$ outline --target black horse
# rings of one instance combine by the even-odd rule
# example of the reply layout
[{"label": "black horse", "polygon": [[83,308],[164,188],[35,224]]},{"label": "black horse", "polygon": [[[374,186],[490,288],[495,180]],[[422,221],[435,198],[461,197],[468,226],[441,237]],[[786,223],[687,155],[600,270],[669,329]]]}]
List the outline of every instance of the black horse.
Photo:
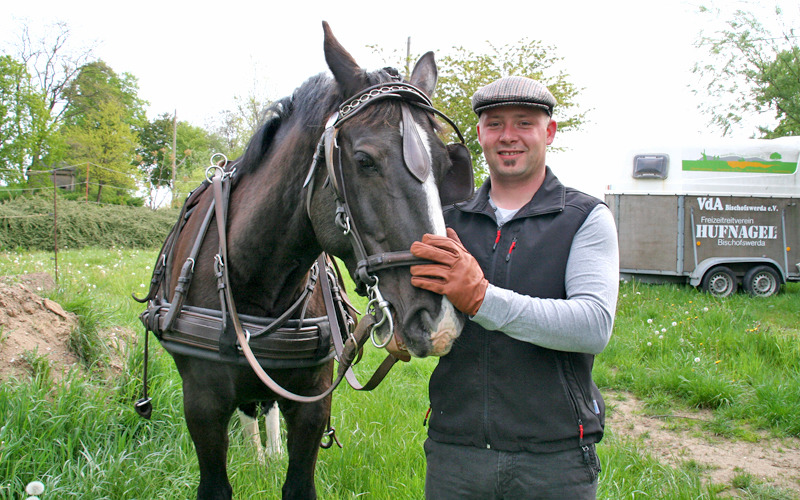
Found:
[{"label": "black horse", "polygon": [[[446,354],[463,327],[463,318],[444,297],[411,286],[406,252],[425,233],[446,234],[441,204],[454,201],[448,189],[472,192],[471,164],[463,144],[445,146],[438,137],[439,125],[429,99],[436,85],[437,71],[432,52],[420,57],[407,83],[391,68],[366,73],[336,39],[323,21],[325,57],[332,76],[317,74],[267,110],[265,125],[255,134],[234,170],[226,170],[230,184],[224,232],[209,230],[201,244],[196,235],[203,231],[203,217],[186,213],[182,229],[171,244],[174,269],[166,278],[169,290],[185,286],[180,263],[192,264],[193,281],[182,299],[185,306],[219,310],[221,286],[226,288],[241,315],[276,318],[292,306],[311,266],[323,250],[340,258],[369,300],[376,317],[373,335],[381,347],[393,339],[416,357]],[[331,387],[333,362],[328,356],[321,363],[292,369],[267,368],[268,376],[283,388],[310,400],[304,403],[267,388],[249,366],[170,349],[183,381],[185,418],[199,459],[200,475],[198,499],[231,499],[232,491],[226,472],[229,419],[236,408],[277,401],[287,426],[288,467],[282,498],[315,498],[314,473],[320,440],[330,414],[330,396],[312,401]],[[209,213],[216,197],[207,189],[192,202],[196,214]],[[220,247],[228,249],[223,264],[219,260]],[[222,265],[229,280],[221,283]],[[177,298],[166,294],[165,301]]]}]

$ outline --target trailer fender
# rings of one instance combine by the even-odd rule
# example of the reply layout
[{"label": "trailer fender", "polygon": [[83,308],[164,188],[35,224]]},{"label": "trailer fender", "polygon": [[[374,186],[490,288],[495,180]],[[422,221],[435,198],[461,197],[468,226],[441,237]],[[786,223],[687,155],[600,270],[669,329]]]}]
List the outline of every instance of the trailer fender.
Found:
[{"label": "trailer fender", "polygon": [[761,258],[745,257],[741,258],[729,257],[716,257],[703,260],[696,267],[689,275],[689,283],[695,287],[699,286],[706,272],[713,267],[719,265],[723,265],[735,268],[741,268],[744,263],[748,268],[758,264],[764,264],[771,265],[779,274],[782,284],[786,282],[786,275],[780,264],[773,259],[767,258]]}]

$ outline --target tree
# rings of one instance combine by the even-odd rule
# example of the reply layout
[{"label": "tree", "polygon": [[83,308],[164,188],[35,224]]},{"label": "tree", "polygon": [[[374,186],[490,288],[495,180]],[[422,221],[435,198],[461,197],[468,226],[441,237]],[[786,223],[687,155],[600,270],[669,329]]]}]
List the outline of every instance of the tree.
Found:
[{"label": "tree", "polygon": [[[800,54],[797,43],[798,36],[780,7],[774,6],[774,19],[743,10],[737,10],[730,14],[723,14],[720,9],[701,7],[701,13],[718,18],[727,18],[723,27],[709,35],[701,33],[696,45],[709,51],[710,60],[696,64],[692,71],[701,78],[693,92],[708,95],[708,99],[699,108],[710,117],[710,124],[720,129],[723,136],[732,133],[735,128],[756,129],[763,139],[792,135],[800,135]],[[773,117],[771,125],[762,125],[754,122],[764,115]],[[768,29],[767,22],[773,27]]]},{"label": "tree", "polygon": [[168,187],[173,188],[173,198],[178,200],[180,189],[172,184],[172,167],[174,155],[177,172],[175,176],[177,184],[198,180],[198,172],[203,173],[208,165],[212,154],[220,150],[221,140],[203,129],[182,121],[177,121],[176,142],[176,153],[172,152],[174,115],[166,113],[149,122],[142,131],[139,138],[140,143],[137,149],[137,162],[150,189],[150,206],[155,209],[161,203],[156,201],[156,195],[160,189]]},{"label": "tree", "polygon": [[24,178],[24,169],[30,158],[35,144],[34,125],[44,112],[42,95],[32,86],[29,73],[24,65],[10,56],[0,56],[0,179],[9,182],[22,182]]},{"label": "tree", "polygon": [[121,103],[113,100],[99,102],[96,108],[87,110],[82,125],[67,125],[62,133],[69,147],[68,162],[89,165],[89,178],[85,180],[89,185],[97,188],[96,201],[101,202],[104,187],[108,186],[122,192],[134,189],[137,170],[133,162],[138,136],[126,121],[127,111]]},{"label": "tree", "polygon": [[251,90],[246,97],[239,95],[234,97],[234,108],[225,110],[219,113],[219,119],[216,125],[210,128],[210,132],[222,140],[222,150],[216,151],[227,155],[231,160],[241,155],[244,151],[250,139],[256,132],[263,122],[263,112],[272,102],[264,96],[259,96],[257,90]]},{"label": "tree", "polygon": [[[58,132],[65,106],[63,90],[77,74],[81,67],[91,58],[92,48],[74,50],[68,45],[70,32],[66,23],[60,22],[46,28],[43,36],[37,40],[32,39],[29,27],[23,24],[17,48],[17,58],[28,70],[32,87],[37,89],[40,96],[40,102],[36,103],[36,112],[32,114],[32,124],[29,138],[31,142],[30,153],[27,157],[25,171],[29,168],[38,169],[46,168],[42,163],[42,159],[49,154],[57,152],[60,146]],[[50,158],[49,163],[55,162],[58,158]]]},{"label": "tree", "polygon": [[63,123],[70,125],[81,125],[87,118],[89,111],[97,108],[107,102],[115,102],[121,105],[125,111],[124,119],[133,129],[141,130],[147,122],[144,109],[146,102],[138,97],[138,81],[133,75],[126,73],[119,75],[102,60],[87,63],[81,67],[77,75],[64,87],[62,94],[65,100],[65,105],[63,113]]},{"label": "tree", "polygon": [[94,61],[84,65],[62,91],[65,102],[61,135],[69,148],[63,157],[71,163],[86,163],[90,164],[88,186],[97,186],[97,202],[101,201],[103,188],[109,184],[123,191],[133,189],[136,170],[135,151],[139,135],[146,123],[143,107],[145,103],[138,96],[137,80],[127,73],[120,76],[102,61]]},{"label": "tree", "polygon": [[766,65],[760,77],[762,84],[756,96],[757,100],[766,108],[774,109],[778,123],[772,130],[763,127],[759,128],[765,138],[770,138],[800,135],[800,49],[794,46],[777,54],[775,60]]}]

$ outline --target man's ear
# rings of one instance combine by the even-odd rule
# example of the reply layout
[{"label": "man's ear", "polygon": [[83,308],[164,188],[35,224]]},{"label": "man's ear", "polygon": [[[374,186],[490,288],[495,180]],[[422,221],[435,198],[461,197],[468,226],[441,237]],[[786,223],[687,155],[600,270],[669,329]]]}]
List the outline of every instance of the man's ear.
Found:
[{"label": "man's ear", "polygon": [[546,144],[549,145],[553,142],[557,129],[557,122],[551,118],[547,126],[547,140]]}]

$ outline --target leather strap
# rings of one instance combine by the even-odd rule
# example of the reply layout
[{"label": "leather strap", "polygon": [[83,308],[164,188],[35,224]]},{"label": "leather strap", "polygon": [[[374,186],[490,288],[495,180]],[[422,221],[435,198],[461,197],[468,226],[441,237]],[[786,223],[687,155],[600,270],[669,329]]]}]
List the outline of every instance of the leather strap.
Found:
[{"label": "leather strap", "polygon": [[[340,373],[344,367],[345,377],[349,385],[356,390],[370,391],[377,387],[392,367],[399,360],[389,353],[382,363],[365,386],[361,384],[356,377],[352,369],[352,360],[339,359],[339,370]],[[331,326],[333,342],[337,353],[344,353],[345,349],[341,327],[341,323],[338,321],[331,321]],[[329,280],[324,278],[321,288],[327,312],[335,311],[334,299]],[[325,257],[321,255],[318,259],[319,266],[323,266]],[[366,316],[366,318],[370,318],[374,321],[374,316]],[[367,321],[363,319],[358,326]]]},{"label": "leather strap", "polygon": [[[223,291],[228,313],[242,352],[256,375],[267,387],[279,397],[299,402],[308,403],[319,401],[332,393],[345,377],[357,353],[361,348],[369,336],[369,332],[374,321],[372,316],[365,316],[365,320],[360,321],[353,335],[349,337],[337,355],[340,363],[337,376],[329,388],[321,393],[313,396],[304,396],[293,393],[285,389],[275,382],[259,364],[249,345],[247,337],[241,324],[237,313],[228,275],[227,242],[225,225],[218,222],[225,220],[223,197],[223,177],[217,174],[212,181],[216,205],[219,239],[219,254],[221,261]],[[393,360],[384,360],[376,374],[382,373],[373,377],[362,390],[370,390],[376,386],[397,360],[390,355]],[[340,333],[332,333],[332,338],[341,340]],[[338,324],[337,320],[331,321],[331,325]]]}]

